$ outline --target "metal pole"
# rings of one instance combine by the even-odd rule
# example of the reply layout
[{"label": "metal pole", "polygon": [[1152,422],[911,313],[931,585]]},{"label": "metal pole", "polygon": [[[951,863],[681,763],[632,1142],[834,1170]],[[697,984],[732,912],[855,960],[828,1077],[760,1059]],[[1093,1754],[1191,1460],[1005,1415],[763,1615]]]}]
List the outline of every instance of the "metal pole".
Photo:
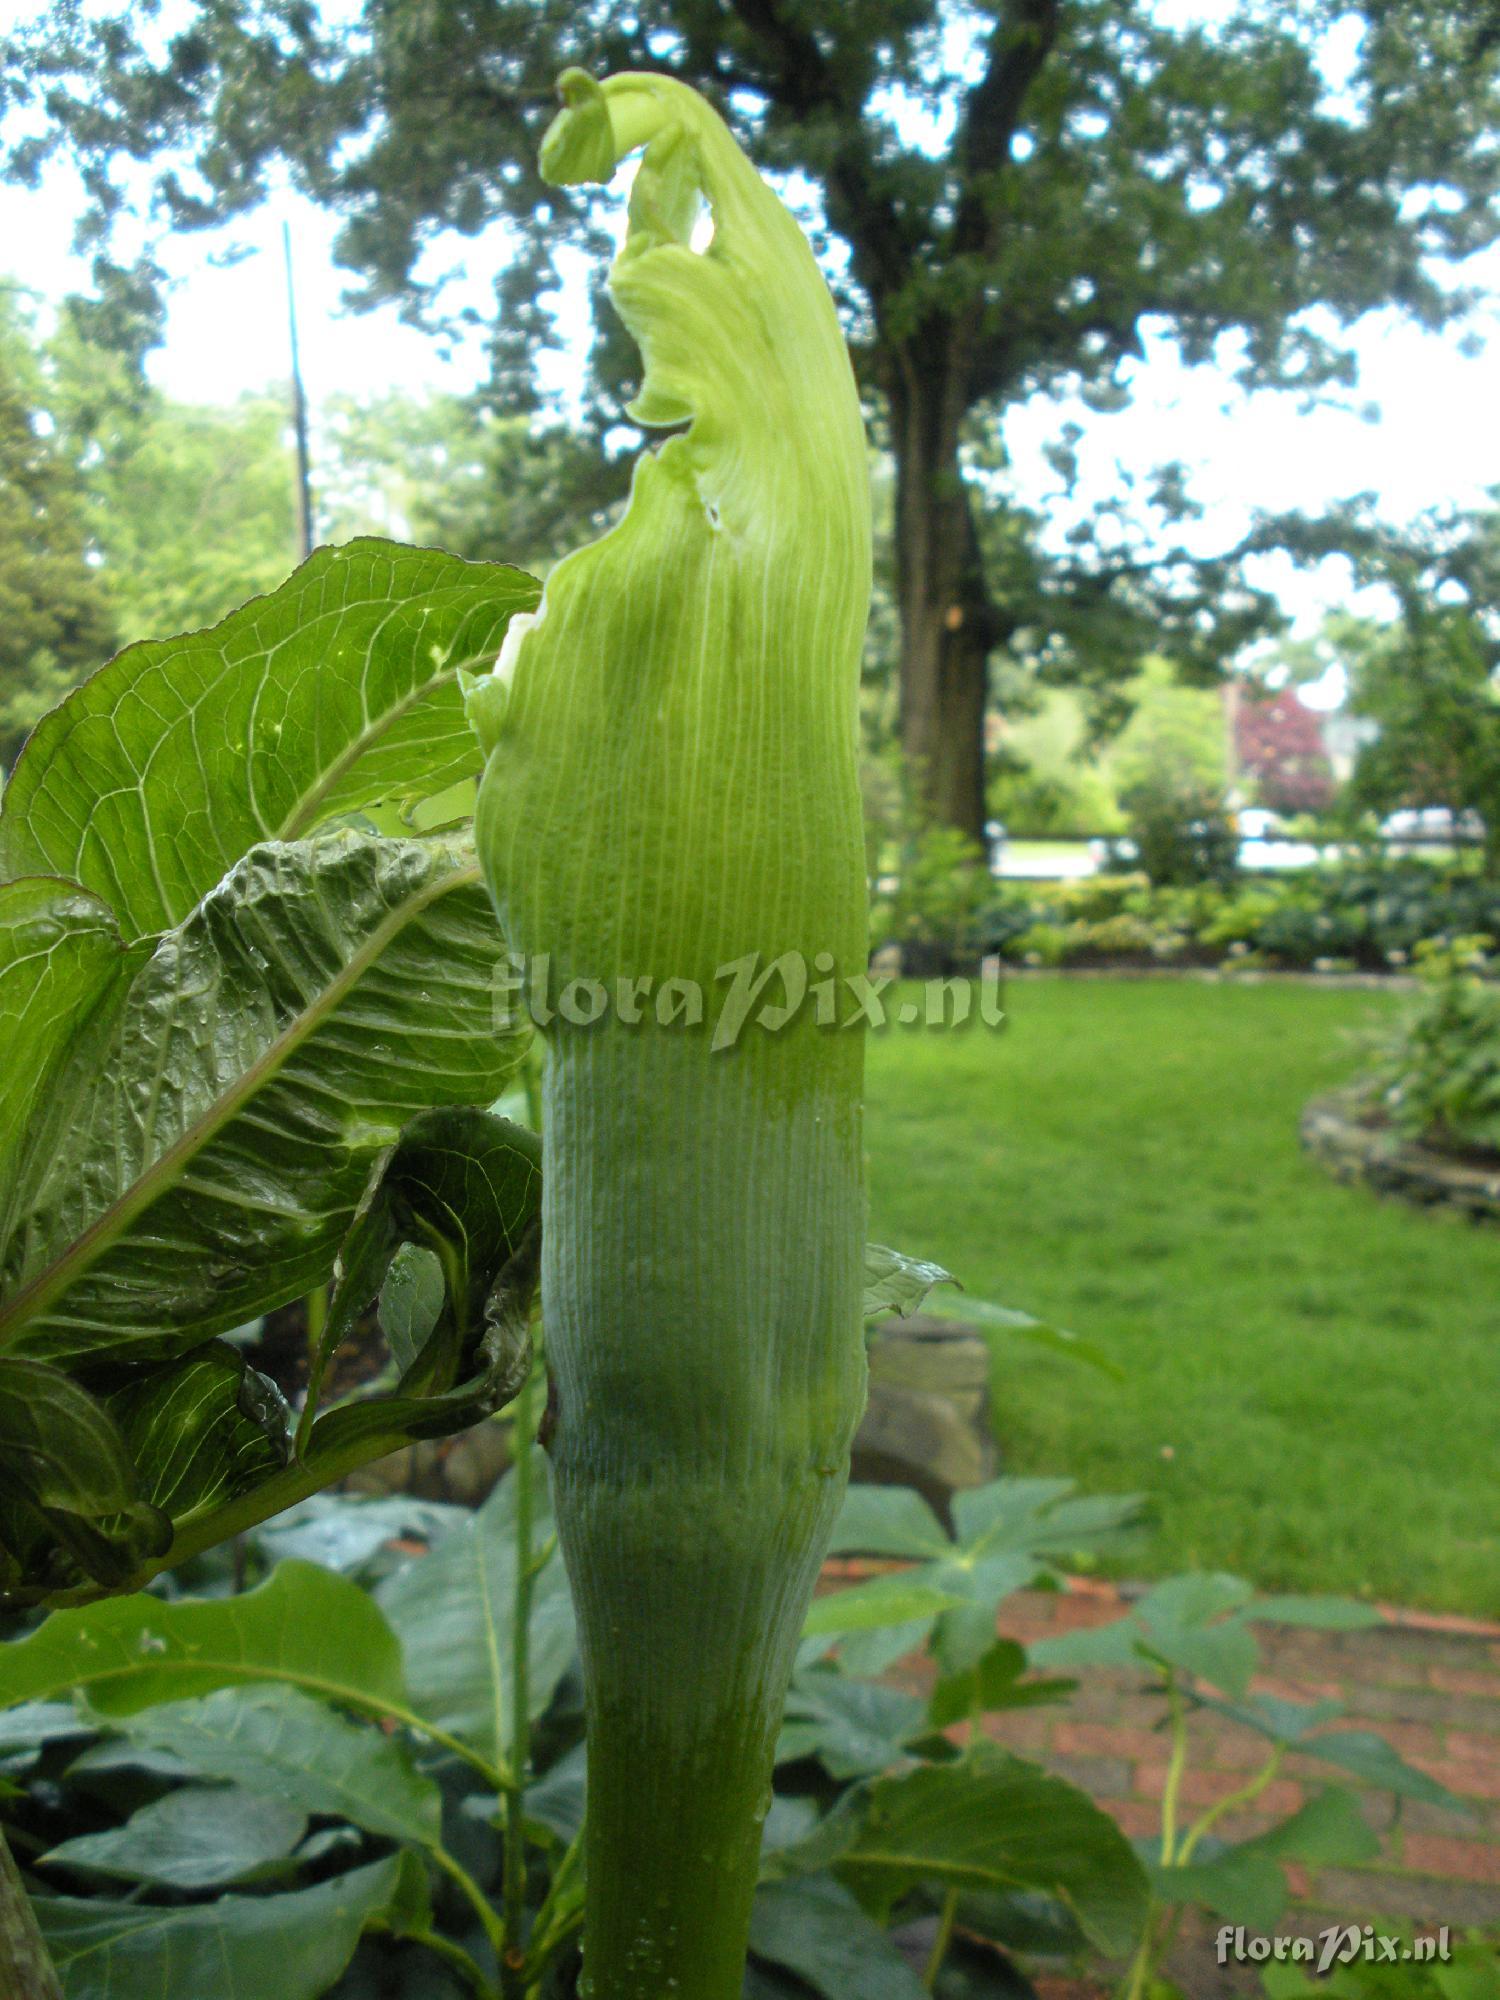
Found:
[{"label": "metal pole", "polygon": [[282,240],[288,314],[291,368],[292,411],[296,444],[300,554],[303,560],[311,555],[313,546],[313,521],[306,399],[301,375],[289,222],[282,221]]}]

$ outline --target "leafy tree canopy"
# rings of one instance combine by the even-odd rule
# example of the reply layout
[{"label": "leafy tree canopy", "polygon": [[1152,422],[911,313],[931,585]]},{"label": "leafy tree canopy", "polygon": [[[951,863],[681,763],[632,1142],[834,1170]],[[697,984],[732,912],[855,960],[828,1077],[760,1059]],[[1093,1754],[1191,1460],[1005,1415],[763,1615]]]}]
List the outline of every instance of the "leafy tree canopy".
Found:
[{"label": "leafy tree canopy", "polygon": [[1500,872],[1500,510],[1429,521],[1425,527],[1426,556],[1373,544],[1364,559],[1365,572],[1394,591],[1400,615],[1388,625],[1346,624],[1335,633],[1351,683],[1350,707],[1377,727],[1378,734],[1360,750],[1350,786],[1351,804],[1380,813],[1437,806],[1474,814],[1482,824],[1488,868]]},{"label": "leafy tree canopy", "polygon": [[112,648],[115,622],[90,541],[88,499],[78,472],[62,448],[44,406],[45,382],[30,325],[15,289],[0,288],[0,770],[8,769],[30,727],[82,673],[94,667]]},{"label": "leafy tree canopy", "polygon": [[[1168,332],[1189,362],[1229,358],[1242,383],[1316,395],[1342,392],[1355,376],[1347,330],[1366,311],[1391,304],[1436,328],[1466,308],[1455,267],[1495,238],[1500,157],[1493,144],[1500,16],[1455,0],[1250,0],[1212,15],[1135,0],[1015,0],[973,11],[942,0],[539,0],[369,0],[357,11],[322,11],[310,0],[218,0],[190,6],[171,28],[152,10],[60,8],[0,46],[0,105],[15,112],[9,172],[32,179],[59,148],[79,161],[90,196],[83,237],[102,249],[142,162],[152,162],[158,214],[173,228],[207,227],[246,212],[282,176],[345,217],[339,248],[366,301],[397,300],[411,317],[439,322],[446,303],[423,257],[446,230],[473,237],[504,224],[514,249],[495,286],[494,396],[511,411],[540,407],[535,361],[557,332],[544,302],[566,246],[604,247],[598,208],[546,188],[532,165],[559,68],[656,67],[708,90],[762,166],[786,176],[825,252],[863,379],[881,408],[895,462],[893,590],[900,609],[903,735],[938,811],[966,825],[983,817],[982,731],[988,664],[998,647],[1020,640],[1039,651],[1051,676],[1103,679],[1136,663],[1153,628],[1200,668],[1235,647],[1267,617],[1236,563],[1202,566],[1184,556],[1180,530],[1193,509],[1179,477],[1163,470],[1150,546],[1123,545],[1112,520],[1085,523],[1066,558],[1041,557],[1034,522],[987,498],[984,467],[1006,406],[1038,391],[1077,390],[1096,410],[1119,406],[1148,327]],[[596,435],[616,424],[634,357],[619,327],[602,327],[586,409]],[[1318,539],[1308,524],[1264,523],[1239,551]]]}]

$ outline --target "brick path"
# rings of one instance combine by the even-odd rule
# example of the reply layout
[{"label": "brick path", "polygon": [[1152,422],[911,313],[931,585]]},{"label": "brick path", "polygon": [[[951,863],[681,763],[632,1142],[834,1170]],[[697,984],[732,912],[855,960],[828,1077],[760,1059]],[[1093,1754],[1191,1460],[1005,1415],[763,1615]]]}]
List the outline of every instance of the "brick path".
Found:
[{"label": "brick path", "polygon": [[[1375,1732],[1467,1804],[1463,1813],[1372,1790],[1338,1767],[1294,1755],[1247,1812],[1227,1815],[1214,1830],[1232,1840],[1259,1833],[1325,1785],[1358,1791],[1381,1850],[1368,1863],[1353,1867],[1287,1868],[1293,1899],[1279,1930],[1312,1935],[1335,1922],[1477,1931],[1500,1942],[1500,1625],[1387,1609],[1383,1625],[1347,1634],[1258,1625],[1262,1670],[1251,1691],[1290,1700],[1336,1699],[1348,1713],[1342,1726]],[[1089,1793],[1134,1839],[1158,1834],[1168,1752],[1164,1700],[1142,1673],[1088,1667],[1070,1671],[1079,1687],[1058,1706],[1003,1712],[986,1718],[986,1733],[1018,1754],[1041,1763]],[[1188,1819],[1242,1785],[1268,1757],[1267,1739],[1212,1712],[1199,1712],[1189,1722],[1190,1759],[1181,1792]],[[1002,1606],[998,1629],[1025,1645],[1076,1628],[1112,1622],[1127,1610],[1131,1591],[1079,1580],[1068,1591],[1018,1593]],[[1168,1970],[1192,2000],[1261,1992],[1251,1968],[1218,1970],[1209,1946],[1218,1919],[1186,1924]],[[1094,2000],[1109,1989],[1093,1981],[1042,1980],[1043,2000]],[[825,1566],[824,1589],[900,1565],[843,1560]],[[930,1661],[900,1663],[891,1677],[919,1685],[931,1679]]]},{"label": "brick path", "polygon": [[[1373,1731],[1472,1806],[1474,1816],[1364,1790],[1366,1815],[1382,1841],[1379,1856],[1363,1866],[1289,1870],[1295,1901],[1280,1929],[1311,1933],[1336,1920],[1478,1929],[1500,1937],[1500,1626],[1392,1612],[1383,1626],[1349,1634],[1258,1626],[1264,1672],[1253,1689],[1288,1699],[1338,1698],[1355,1726]],[[1077,1691],[1062,1706],[997,1714],[986,1725],[995,1739],[1079,1784],[1134,1837],[1157,1832],[1167,1753],[1163,1700],[1145,1690],[1145,1677],[1121,1671],[1082,1668]],[[1201,1809],[1244,1784],[1248,1772],[1264,1763],[1269,1745],[1256,1734],[1213,1714],[1199,1713],[1190,1721],[1190,1760],[1182,1794],[1188,1807]],[[1110,1622],[1127,1607],[1114,1591],[1087,1584],[1067,1593],[1025,1593],[1002,1606],[1000,1630],[1023,1643],[1084,1625]],[[1259,1831],[1324,1783],[1361,1787],[1343,1771],[1309,1758],[1292,1757],[1249,1813],[1225,1818],[1218,1829],[1233,1839]],[[1236,1987],[1206,1973],[1201,1942],[1175,1970],[1194,1999]]]}]

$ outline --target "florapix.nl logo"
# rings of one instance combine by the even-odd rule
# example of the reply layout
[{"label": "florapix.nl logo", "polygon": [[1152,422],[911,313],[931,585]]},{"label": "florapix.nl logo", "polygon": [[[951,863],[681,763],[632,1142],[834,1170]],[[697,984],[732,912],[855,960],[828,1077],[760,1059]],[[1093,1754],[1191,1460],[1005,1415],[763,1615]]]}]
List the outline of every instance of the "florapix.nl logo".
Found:
[{"label": "florapix.nl logo", "polygon": [[1432,1934],[1411,1938],[1376,1931],[1372,1924],[1331,1925],[1313,1935],[1279,1934],[1268,1936],[1230,1925],[1222,1926],[1216,1936],[1216,1960],[1221,1967],[1231,1963],[1300,1962],[1312,1965],[1320,1975],[1356,1961],[1371,1963],[1448,1963],[1452,1957],[1447,1926]]},{"label": "florapix.nl logo", "polygon": [[508,1030],[527,1020],[543,1031],[557,1023],[587,1029],[609,1018],[632,1028],[645,1025],[707,1031],[714,1053],[734,1048],[748,1030],[776,1034],[803,1020],[827,1031],[910,1029],[948,1031],[973,1026],[998,1030],[1004,1023],[999,959],[985,958],[978,975],[956,975],[902,983],[894,973],[872,969],[839,975],[833,954],[788,952],[771,959],[752,953],[718,967],[708,983],[696,978],[619,975],[606,979],[580,975],[558,976],[551,954],[508,954],[497,963],[492,984],[497,1029]]}]

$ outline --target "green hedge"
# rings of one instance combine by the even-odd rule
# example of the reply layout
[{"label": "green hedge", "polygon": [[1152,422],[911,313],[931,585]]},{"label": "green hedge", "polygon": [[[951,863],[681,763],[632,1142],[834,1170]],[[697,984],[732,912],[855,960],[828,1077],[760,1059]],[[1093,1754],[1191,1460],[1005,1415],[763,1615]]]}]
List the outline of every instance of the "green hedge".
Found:
[{"label": "green hedge", "polygon": [[997,898],[984,925],[985,945],[1012,963],[1049,966],[1129,964],[1236,965],[1304,969],[1403,970],[1421,943],[1481,935],[1500,940],[1500,884],[1466,868],[1405,861],[1330,866],[1277,876],[1244,878],[1235,886],[1152,887],[1143,875],[1102,875],[1075,882],[1008,886]]}]

